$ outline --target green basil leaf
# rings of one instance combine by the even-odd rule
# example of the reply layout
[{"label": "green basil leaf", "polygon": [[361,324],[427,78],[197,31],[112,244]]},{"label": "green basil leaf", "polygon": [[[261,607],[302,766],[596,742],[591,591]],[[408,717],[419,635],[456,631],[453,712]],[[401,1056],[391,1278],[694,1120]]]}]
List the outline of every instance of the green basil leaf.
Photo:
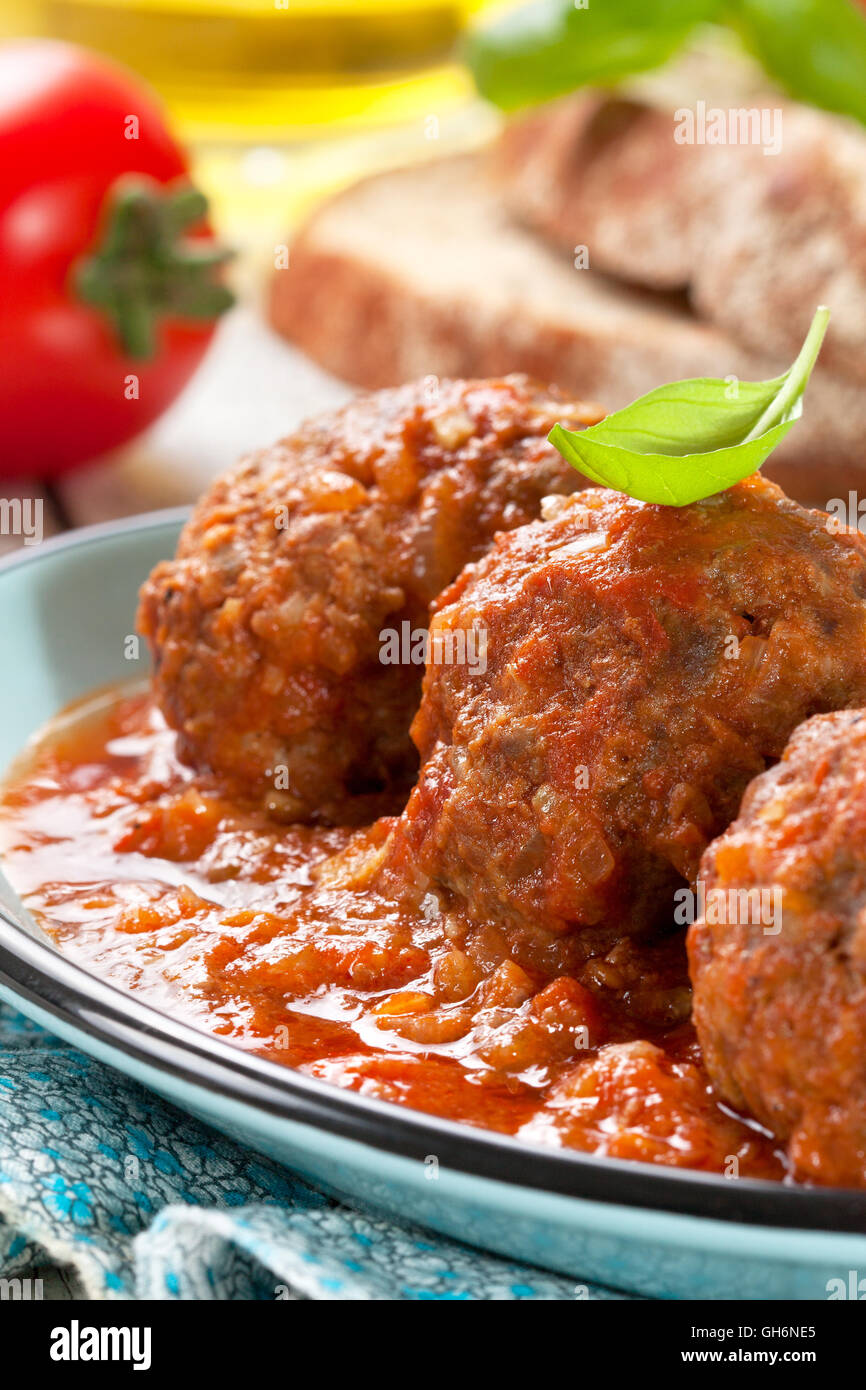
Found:
[{"label": "green basil leaf", "polygon": [[768,72],[796,98],[858,119],[866,124],[866,15],[850,0],[732,0],[729,12],[734,25]]},{"label": "green basil leaf", "polygon": [[660,66],[682,45],[696,25],[717,15],[723,0],[588,0],[585,7],[576,6],[575,0],[538,0],[483,21],[469,33],[466,44],[467,59],[481,95],[507,111],[555,98],[586,84],[609,85],[630,75]]},{"label": "green basil leaf", "polygon": [[720,492],[756,471],[801,416],[803,395],[828,325],[829,309],[818,308],[800,353],[788,372],[768,381],[753,383],[726,379],[696,378],[659,387],[585,431],[572,432],[557,423],[548,437],[569,464],[596,483],[646,502],[684,506]]}]

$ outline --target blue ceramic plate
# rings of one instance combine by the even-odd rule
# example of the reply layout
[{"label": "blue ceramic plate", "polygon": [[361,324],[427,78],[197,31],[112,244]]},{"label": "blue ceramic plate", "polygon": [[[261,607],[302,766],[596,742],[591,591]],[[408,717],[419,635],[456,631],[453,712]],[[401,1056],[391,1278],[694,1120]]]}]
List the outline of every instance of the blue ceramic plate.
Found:
[{"label": "blue ceramic plate", "polygon": [[[527,1146],[508,1137],[441,1120],[342,1090],[264,1060],[178,1022],[88,973],[32,930],[6,886],[0,887],[0,994],[46,1027],[197,1116],[338,1194],[515,1258],[632,1292],[664,1297],[756,1299],[826,1297],[827,1281],[866,1268],[866,1194],[797,1188],[745,1179],[736,1180]],[[64,705],[96,687],[144,673],[124,658],[124,638],[133,631],[138,586],[158,560],[172,554],[183,517],[180,513],[162,513],[88,530],[29,550],[0,565],[0,766],[7,767],[31,735]]]}]

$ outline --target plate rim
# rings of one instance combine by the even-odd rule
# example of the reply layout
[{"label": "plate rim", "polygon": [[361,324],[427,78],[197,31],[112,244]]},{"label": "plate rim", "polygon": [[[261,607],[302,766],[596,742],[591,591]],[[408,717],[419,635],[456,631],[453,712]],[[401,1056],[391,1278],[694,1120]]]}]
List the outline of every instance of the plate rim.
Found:
[{"label": "plate rim", "polygon": [[[812,1187],[754,1178],[729,1179],[717,1174],[528,1143],[512,1136],[363,1095],[252,1053],[176,1018],[87,970],[50,943],[33,937],[0,903],[0,983],[19,1001],[29,1002],[72,1030],[194,1089],[201,1088],[230,1102],[262,1109],[273,1118],[306,1125],[385,1153],[421,1160],[434,1152],[440,1165],[483,1182],[489,1179],[538,1193],[737,1224],[837,1234],[866,1234],[866,1191],[847,1188]],[[189,515],[189,507],[158,510],[76,529],[0,559],[0,577],[62,551],[70,551],[151,529],[175,527]]]}]

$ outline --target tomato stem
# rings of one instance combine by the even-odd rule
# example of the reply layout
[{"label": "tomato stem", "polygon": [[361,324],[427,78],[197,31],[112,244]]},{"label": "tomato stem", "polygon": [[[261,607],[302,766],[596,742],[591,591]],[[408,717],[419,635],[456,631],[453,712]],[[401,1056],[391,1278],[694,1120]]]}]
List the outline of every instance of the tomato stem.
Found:
[{"label": "tomato stem", "polygon": [[233,255],[215,241],[187,237],[188,229],[203,220],[207,213],[206,198],[188,182],[167,187],[143,176],[125,176],[110,188],[105,201],[101,239],[93,251],[73,268],[75,293],[85,302],[101,310],[108,317],[127,356],[147,361],[157,354],[159,321],[165,318],[207,321],[216,318],[234,304],[234,296],[215,274]]}]

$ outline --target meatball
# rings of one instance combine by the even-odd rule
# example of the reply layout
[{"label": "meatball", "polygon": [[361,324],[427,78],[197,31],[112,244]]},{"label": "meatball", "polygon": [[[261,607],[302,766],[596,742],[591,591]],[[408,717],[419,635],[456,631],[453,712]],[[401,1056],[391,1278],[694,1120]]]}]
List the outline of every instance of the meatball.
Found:
[{"label": "meatball", "polygon": [[[427,630],[430,603],[467,563],[483,554],[495,534],[537,518],[544,495],[574,491],[582,481],[545,440],[554,422],[565,418],[576,427],[596,421],[602,413],[516,377],[498,381],[421,383],[360,398],[338,413],[312,422],[270,450],[251,456],[212,486],[183,532],[175,559],[158,566],[142,590],[138,624],[154,650],[156,695],[187,762],[220,775],[232,790],[264,802],[279,819],[362,819],[352,799],[382,792],[404,800],[417,765],[408,730],[420,697],[424,653],[417,638]],[[398,634],[383,660],[383,630]]]},{"label": "meatball", "polygon": [[800,1177],[833,1185],[866,1186],[866,710],[819,715],[796,730],[780,762],[749,785],[737,820],[707,851],[700,866],[706,910],[689,931],[690,968],[694,985],[694,1015],[708,1070],[720,1094],[736,1108],[751,1115],[787,1143],[793,1169]]},{"label": "meatball", "polygon": [[645,504],[599,488],[546,503],[546,519],[499,538],[488,556],[464,572],[442,597],[431,627],[431,659],[413,732],[422,760],[418,783],[384,847],[378,872],[388,879],[451,895],[457,908],[506,923],[520,960],[540,961],[552,936],[578,938],[559,962],[570,970],[620,937],[672,920],[674,890],[695,878],[702,852],[735,815],[746,784],[780,754],[792,729],[810,714],[863,702],[866,691],[866,545],[857,533],[830,534],[824,514],[806,510],[759,476],[685,509]]}]

